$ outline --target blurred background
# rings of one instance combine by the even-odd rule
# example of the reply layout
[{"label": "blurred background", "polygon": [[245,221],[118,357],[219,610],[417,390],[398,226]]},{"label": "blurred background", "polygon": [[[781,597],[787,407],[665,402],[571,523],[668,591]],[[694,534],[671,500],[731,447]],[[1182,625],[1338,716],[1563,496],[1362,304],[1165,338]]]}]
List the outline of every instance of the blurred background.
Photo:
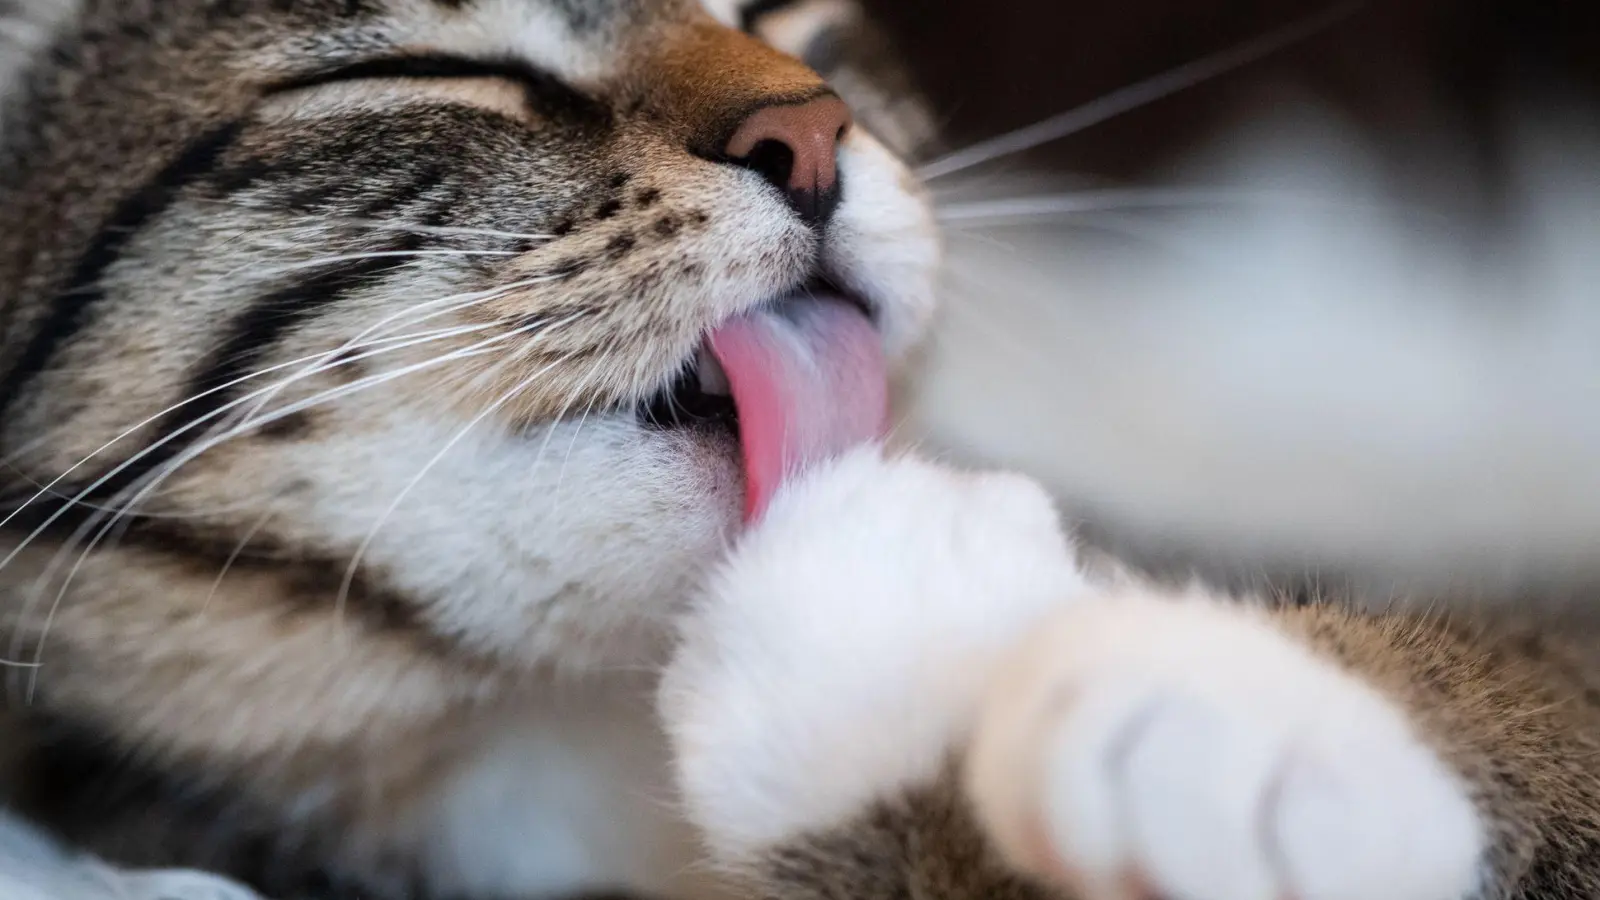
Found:
[{"label": "blurred background", "polygon": [[1386,0],[1356,4],[1311,0],[1127,0],[1107,3],[1066,0],[868,0],[867,4],[905,50],[952,143],[958,144],[1017,128],[1281,28],[1338,10],[1350,13],[1343,21],[1239,72],[1198,85],[1173,102],[1157,103],[1029,158],[1083,172],[1131,178],[1179,158],[1230,117],[1238,118],[1282,97],[1289,85],[1382,132],[1385,143],[1397,150],[1428,129],[1459,125],[1486,150],[1496,142],[1491,122],[1516,103],[1505,92],[1518,81],[1559,79],[1591,89],[1600,84],[1600,58],[1592,51],[1600,34],[1600,6],[1580,0]]},{"label": "blurred background", "polygon": [[[1185,88],[1036,149],[981,165],[930,170],[950,238],[946,314],[925,366],[906,393],[906,432],[973,459],[1019,466],[1049,481],[1098,541],[1154,565],[1200,568],[1219,577],[1328,584],[1355,578],[1367,589],[1559,594],[1600,572],[1600,261],[1600,5],[1569,0],[1401,0],[1340,6],[1309,0],[1127,0],[1115,3],[876,0],[877,13],[906,50],[953,149],[1107,98],[1137,99],[1141,81],[1167,74]],[[1227,58],[1288,30],[1301,38],[1253,63],[1228,71]]]}]

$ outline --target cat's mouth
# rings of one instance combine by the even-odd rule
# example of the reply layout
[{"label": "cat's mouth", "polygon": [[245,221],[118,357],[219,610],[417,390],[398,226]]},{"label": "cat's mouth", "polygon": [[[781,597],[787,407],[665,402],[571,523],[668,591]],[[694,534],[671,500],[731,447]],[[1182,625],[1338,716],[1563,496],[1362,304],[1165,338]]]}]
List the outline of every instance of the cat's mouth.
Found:
[{"label": "cat's mouth", "polygon": [[[693,358],[686,360],[675,380],[636,407],[638,418],[645,426],[662,429],[706,427],[719,427],[737,432],[738,410],[729,378],[708,337],[700,346]],[[868,303],[820,279],[813,279],[802,288],[784,295],[768,305],[774,309],[794,304],[823,302],[822,298],[836,299],[854,307],[871,321],[874,315]]]},{"label": "cat's mouth", "polygon": [[638,413],[641,422],[652,428],[720,427],[737,430],[738,414],[727,374],[706,341],[672,383],[639,406]]},{"label": "cat's mouth", "polygon": [[746,518],[756,518],[784,480],[816,462],[883,436],[887,422],[887,370],[880,335],[865,304],[838,291],[814,285],[787,295],[716,326],[676,380],[640,407],[641,420],[655,427],[720,427],[736,430],[746,471]]}]

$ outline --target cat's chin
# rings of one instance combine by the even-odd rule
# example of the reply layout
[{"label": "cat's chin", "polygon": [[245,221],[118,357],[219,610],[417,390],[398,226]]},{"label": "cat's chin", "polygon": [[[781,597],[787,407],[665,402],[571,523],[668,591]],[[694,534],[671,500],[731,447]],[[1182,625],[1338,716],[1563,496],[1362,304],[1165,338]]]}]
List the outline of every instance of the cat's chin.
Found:
[{"label": "cat's chin", "polygon": [[[730,541],[742,528],[747,483],[737,419],[730,417],[661,429],[650,427],[645,429],[651,443],[658,445],[663,455],[660,476],[674,487],[698,495],[686,505],[696,510],[695,518],[707,516],[719,523],[724,536]],[[641,521],[650,522],[651,511],[641,511]],[[705,526],[703,521],[690,529],[699,533]]]},{"label": "cat's chin", "polygon": [[694,474],[696,483],[706,490],[713,506],[726,509],[730,523],[736,526],[739,522],[746,485],[742,461],[743,453],[737,421],[733,419],[720,419],[669,430],[662,436],[669,440],[673,451]]}]

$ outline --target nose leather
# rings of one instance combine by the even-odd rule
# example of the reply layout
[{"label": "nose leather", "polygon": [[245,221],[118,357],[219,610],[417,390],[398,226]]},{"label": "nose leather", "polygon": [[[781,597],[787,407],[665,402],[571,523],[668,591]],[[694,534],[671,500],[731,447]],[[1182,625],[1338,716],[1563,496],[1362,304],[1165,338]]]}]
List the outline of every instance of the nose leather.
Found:
[{"label": "nose leather", "polygon": [[814,226],[825,223],[839,199],[838,151],[840,143],[852,125],[852,117],[848,107],[840,98],[830,95],[799,104],[771,105],[756,110],[738,126],[724,149],[729,160],[756,170],[783,192],[790,205],[803,220]]}]

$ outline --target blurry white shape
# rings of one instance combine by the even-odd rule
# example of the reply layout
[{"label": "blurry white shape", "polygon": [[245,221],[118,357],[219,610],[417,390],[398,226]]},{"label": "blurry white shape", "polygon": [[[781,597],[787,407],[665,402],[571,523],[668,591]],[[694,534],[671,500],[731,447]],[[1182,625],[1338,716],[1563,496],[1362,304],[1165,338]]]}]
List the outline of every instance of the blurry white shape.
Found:
[{"label": "blurry white shape", "polygon": [[[906,399],[910,431],[966,455],[1023,467],[1119,533],[1242,566],[1329,565],[1406,577],[1486,580],[1600,575],[1600,249],[1600,134],[1574,117],[1548,116],[1518,131],[1506,219],[1491,230],[1448,193],[1429,211],[1398,201],[1376,159],[1352,131],[1305,109],[1237,131],[1182,172],[1177,183],[1205,188],[1149,192],[1031,190],[1023,203],[999,207],[993,198],[1018,195],[978,181],[942,192],[943,218],[951,228],[946,307],[924,370]],[[1448,182],[1457,161],[1440,155],[1436,173]]]}]

